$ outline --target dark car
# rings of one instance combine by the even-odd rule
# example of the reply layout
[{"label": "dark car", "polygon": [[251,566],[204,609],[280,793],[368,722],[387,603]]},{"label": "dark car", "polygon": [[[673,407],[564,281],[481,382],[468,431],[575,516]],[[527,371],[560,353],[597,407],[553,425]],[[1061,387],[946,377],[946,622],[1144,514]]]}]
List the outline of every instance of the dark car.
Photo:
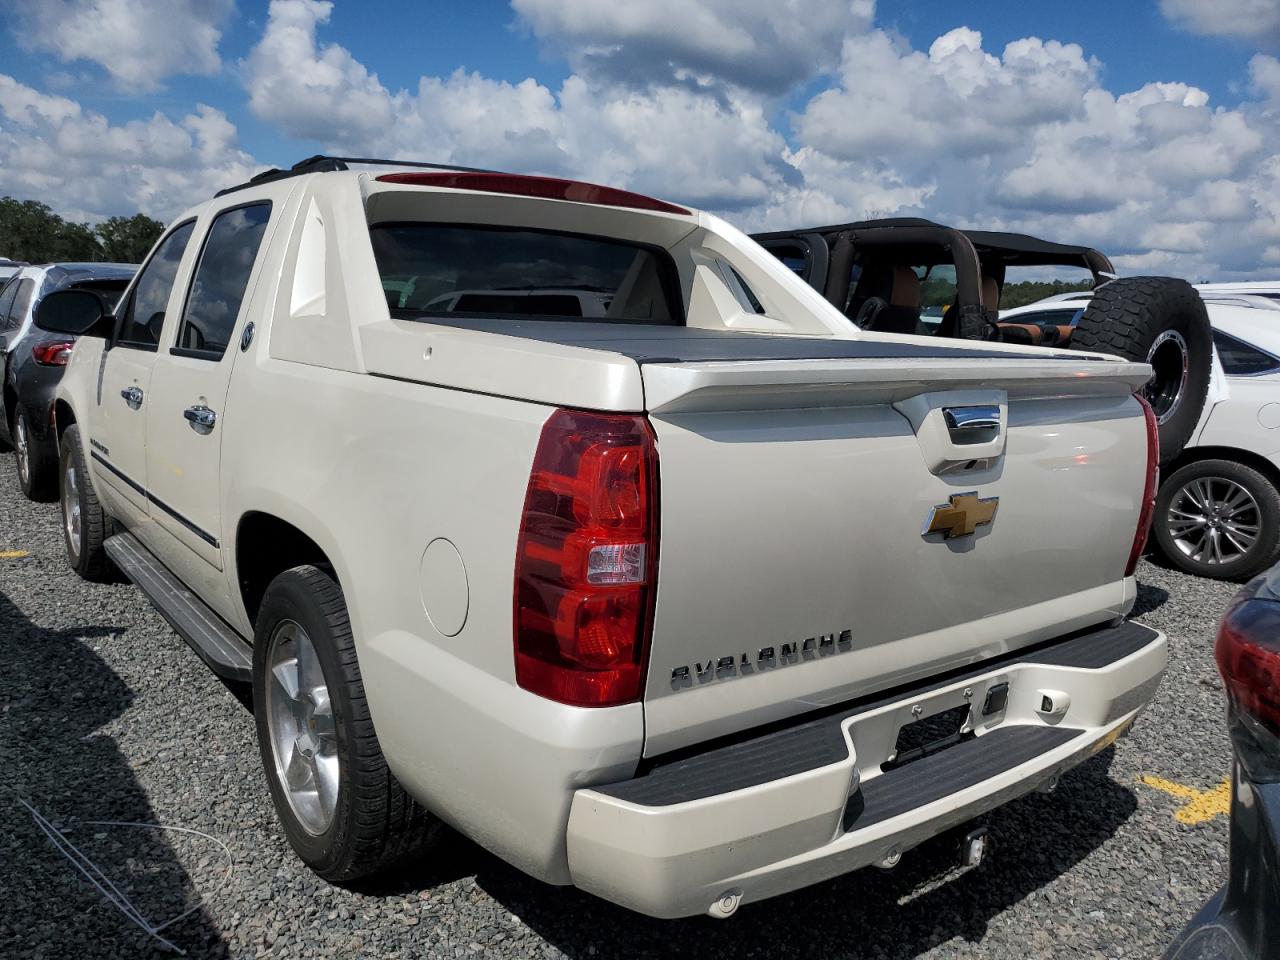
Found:
[{"label": "dark car", "polygon": [[1215,653],[1228,695],[1228,726],[1235,756],[1230,835],[1230,868],[1228,882],[1185,928],[1166,953],[1166,960],[1270,960],[1280,957],[1280,565],[1251,581],[1239,592],[1221,622]]},{"label": "dark car", "polygon": [[39,301],[53,291],[78,288],[95,291],[112,305],[138,269],[136,265],[104,263],[63,263],[24,266],[0,288],[0,441],[6,441],[15,448],[19,482],[24,494],[32,500],[51,500],[56,497],[58,448],[50,429],[54,391],[70,355],[75,340],[64,335],[47,333],[34,326],[32,320]]}]

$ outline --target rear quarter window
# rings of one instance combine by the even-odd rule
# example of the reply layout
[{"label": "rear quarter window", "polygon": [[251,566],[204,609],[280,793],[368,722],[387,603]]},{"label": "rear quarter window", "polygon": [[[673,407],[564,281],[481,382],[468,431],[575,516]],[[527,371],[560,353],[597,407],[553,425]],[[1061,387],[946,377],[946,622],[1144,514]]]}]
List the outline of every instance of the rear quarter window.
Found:
[{"label": "rear quarter window", "polygon": [[369,231],[389,309],[400,315],[422,317],[459,315],[525,319],[546,319],[669,325],[684,323],[674,263],[665,250],[608,238],[533,229],[427,223],[374,224]]},{"label": "rear quarter window", "polygon": [[1225,374],[1230,375],[1256,375],[1280,370],[1280,359],[1219,330],[1213,330],[1213,341]]}]

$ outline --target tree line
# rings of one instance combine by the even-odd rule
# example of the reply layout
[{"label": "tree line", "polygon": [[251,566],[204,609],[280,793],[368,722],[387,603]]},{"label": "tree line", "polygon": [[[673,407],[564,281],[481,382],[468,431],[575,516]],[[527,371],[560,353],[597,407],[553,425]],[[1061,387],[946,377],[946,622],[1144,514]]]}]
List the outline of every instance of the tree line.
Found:
[{"label": "tree line", "polygon": [[31,263],[62,262],[106,262],[139,263],[164,230],[164,224],[141,213],[128,217],[115,216],[95,225],[65,220],[45,204],[32,200],[19,200],[6,196],[0,198],[0,257]]}]

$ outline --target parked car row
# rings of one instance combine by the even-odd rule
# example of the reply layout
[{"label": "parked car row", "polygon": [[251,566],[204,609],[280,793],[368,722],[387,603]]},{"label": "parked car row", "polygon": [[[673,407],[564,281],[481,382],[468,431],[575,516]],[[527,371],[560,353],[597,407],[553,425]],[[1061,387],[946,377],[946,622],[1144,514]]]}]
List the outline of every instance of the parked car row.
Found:
[{"label": "parked car row", "polygon": [[54,390],[69,359],[76,338],[40,330],[32,321],[41,300],[55,291],[71,289],[95,291],[113,303],[137,270],[137,265],[105,263],[62,263],[20,266],[0,289],[0,445],[7,444],[15,450],[18,480],[25,496],[36,501],[49,501],[57,498],[57,438],[52,429]]}]

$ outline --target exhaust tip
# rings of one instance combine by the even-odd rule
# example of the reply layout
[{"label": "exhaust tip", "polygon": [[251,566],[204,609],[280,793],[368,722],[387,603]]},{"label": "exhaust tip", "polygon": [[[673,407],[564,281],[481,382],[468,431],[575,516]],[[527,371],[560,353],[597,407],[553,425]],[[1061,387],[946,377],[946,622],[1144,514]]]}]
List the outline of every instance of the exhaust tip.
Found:
[{"label": "exhaust tip", "polygon": [[733,889],[724,892],[708,909],[708,914],[712,917],[718,919],[727,919],[735,913],[741,902],[743,894],[741,890]]}]

